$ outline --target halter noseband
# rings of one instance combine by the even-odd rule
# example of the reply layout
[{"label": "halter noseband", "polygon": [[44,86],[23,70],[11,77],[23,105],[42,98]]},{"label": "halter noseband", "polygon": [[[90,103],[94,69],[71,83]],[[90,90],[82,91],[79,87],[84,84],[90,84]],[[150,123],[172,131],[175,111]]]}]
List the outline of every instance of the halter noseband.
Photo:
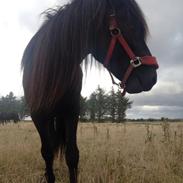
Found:
[{"label": "halter noseband", "polygon": [[125,85],[134,68],[136,68],[142,65],[145,65],[154,66],[158,69],[159,66],[158,65],[156,58],[152,56],[146,56],[140,57],[136,56],[132,50],[129,46],[127,42],[124,38],[119,27],[118,26],[115,16],[115,14],[111,14],[109,18],[109,30],[111,34],[112,37],[110,43],[106,57],[104,61],[104,66],[107,68],[112,57],[115,46],[118,41],[122,47],[130,58],[130,63],[121,82],[122,83],[117,84],[114,80],[114,79],[110,71],[109,72],[110,75],[112,80],[112,83],[117,85],[123,90],[122,95],[125,95],[126,92]]}]

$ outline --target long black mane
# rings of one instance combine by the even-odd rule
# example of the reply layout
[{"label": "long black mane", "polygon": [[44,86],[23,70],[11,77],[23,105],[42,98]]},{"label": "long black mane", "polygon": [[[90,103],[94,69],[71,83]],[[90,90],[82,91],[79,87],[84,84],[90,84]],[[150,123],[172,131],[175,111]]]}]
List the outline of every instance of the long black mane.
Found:
[{"label": "long black mane", "polygon": [[[73,0],[72,2],[62,7],[55,9],[51,9],[45,12],[46,20],[42,26],[29,43],[24,53],[22,61],[22,67],[24,71],[23,82],[26,98],[31,110],[38,110],[55,104],[65,93],[69,89],[77,87],[78,73],[80,70],[79,65],[84,58],[91,52],[92,46],[96,44],[96,35],[108,30],[107,19],[111,8],[107,0]],[[132,30],[129,30],[129,23],[132,15],[136,17],[136,22],[140,20],[145,38],[147,27],[142,12],[134,0],[114,0],[113,4],[119,18],[126,19],[122,25],[124,33],[128,36]],[[118,5],[120,2],[124,6]],[[122,7],[122,10],[117,8]]]}]

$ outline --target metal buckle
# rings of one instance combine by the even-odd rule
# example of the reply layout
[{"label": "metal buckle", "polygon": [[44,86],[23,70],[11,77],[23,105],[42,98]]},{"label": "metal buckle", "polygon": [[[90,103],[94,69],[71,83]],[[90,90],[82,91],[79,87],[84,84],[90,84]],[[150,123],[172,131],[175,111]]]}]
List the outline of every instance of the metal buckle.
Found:
[{"label": "metal buckle", "polygon": [[140,66],[141,64],[142,66],[141,58],[139,57],[135,57],[134,59],[130,60],[130,64],[135,68]]},{"label": "metal buckle", "polygon": [[111,30],[110,28],[111,35],[114,36],[112,37],[117,36],[121,34],[121,30],[118,28],[113,28]]}]

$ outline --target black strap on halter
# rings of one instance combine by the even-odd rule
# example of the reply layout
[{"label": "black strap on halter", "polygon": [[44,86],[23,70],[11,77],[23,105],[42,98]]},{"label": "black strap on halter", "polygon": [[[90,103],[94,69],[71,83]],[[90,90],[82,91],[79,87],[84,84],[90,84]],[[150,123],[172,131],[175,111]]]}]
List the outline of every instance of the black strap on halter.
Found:
[{"label": "black strap on halter", "polygon": [[116,13],[115,9],[111,1],[112,0],[107,0],[108,3],[110,7],[109,15],[115,15]]}]

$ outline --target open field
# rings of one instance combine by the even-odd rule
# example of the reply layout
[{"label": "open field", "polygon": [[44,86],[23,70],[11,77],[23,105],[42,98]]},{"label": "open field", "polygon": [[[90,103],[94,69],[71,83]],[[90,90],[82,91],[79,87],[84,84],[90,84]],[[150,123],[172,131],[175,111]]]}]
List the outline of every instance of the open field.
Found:
[{"label": "open field", "polygon": [[[143,123],[139,124],[135,123],[117,124],[91,124],[80,124],[78,131],[78,142],[80,150],[79,179],[79,183],[183,183],[183,123]],[[39,183],[42,177],[44,169],[44,163],[42,160],[40,153],[40,144],[39,137],[32,123],[21,123],[17,124],[9,124],[5,126],[0,126],[0,183]],[[68,183],[67,170],[63,159],[61,163],[58,158],[55,164],[56,182]]]}]

